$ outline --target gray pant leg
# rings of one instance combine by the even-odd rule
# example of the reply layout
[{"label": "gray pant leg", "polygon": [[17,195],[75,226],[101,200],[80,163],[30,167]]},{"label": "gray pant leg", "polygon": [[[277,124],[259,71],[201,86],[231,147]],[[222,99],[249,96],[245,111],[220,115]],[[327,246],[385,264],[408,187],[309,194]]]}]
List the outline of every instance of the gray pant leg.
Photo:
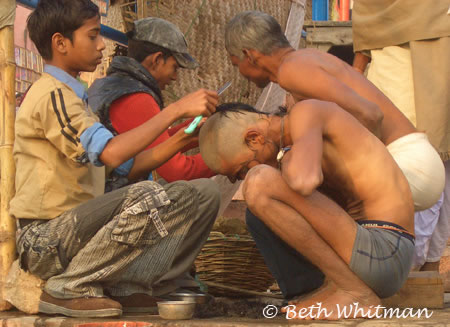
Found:
[{"label": "gray pant leg", "polygon": [[159,279],[154,289],[154,294],[157,295],[165,294],[175,289],[173,285],[175,281],[176,287],[195,287],[199,285],[188,273],[191,268],[194,261],[207,239],[217,216],[220,206],[221,195],[217,183],[209,179],[196,179],[188,182],[196,188],[198,196],[198,208],[192,225],[186,238],[178,250],[174,261],[169,271]]},{"label": "gray pant leg", "polygon": [[[197,199],[193,197],[186,201],[169,201],[168,196],[159,184],[146,181],[107,194],[87,202],[55,219],[24,231],[20,241],[22,256],[27,267],[34,273],[44,272],[49,263],[57,268],[52,268],[56,274],[47,280],[45,291],[58,298],[71,298],[85,296],[102,296],[104,287],[118,282],[124,272],[147,248],[154,249],[153,261],[148,263],[149,270],[143,271],[150,283],[160,277],[170,266],[178,245],[186,234],[190,226],[188,217],[194,215]],[[184,193],[192,193],[194,188],[182,183],[173,187],[178,198]],[[66,257],[67,265],[54,263],[65,261],[58,259]],[[33,250],[39,250],[38,256],[33,255]],[[47,238],[49,244],[44,244]],[[36,256],[42,260],[35,260]]]},{"label": "gray pant leg", "polygon": [[178,183],[184,183],[192,187],[192,191],[184,194],[186,198],[179,201],[185,201],[189,198],[193,197],[197,198],[197,206],[195,212],[188,218],[191,224],[184,238],[179,243],[172,260],[167,262],[168,266],[162,270],[165,272],[156,280],[149,280],[149,269],[155,269],[150,266],[146,268],[145,265],[154,261],[154,256],[161,256],[153,251],[145,251],[127,270],[121,278],[121,281],[113,286],[108,287],[108,291],[115,296],[123,296],[135,293],[144,293],[151,294],[156,296],[169,293],[178,287],[197,286],[197,283],[187,273],[191,267],[196,257],[201,249],[209,234],[216,217],[220,203],[220,195],[216,183],[208,179],[200,179],[187,182],[177,182],[164,185],[167,194],[171,197],[171,185]]}]

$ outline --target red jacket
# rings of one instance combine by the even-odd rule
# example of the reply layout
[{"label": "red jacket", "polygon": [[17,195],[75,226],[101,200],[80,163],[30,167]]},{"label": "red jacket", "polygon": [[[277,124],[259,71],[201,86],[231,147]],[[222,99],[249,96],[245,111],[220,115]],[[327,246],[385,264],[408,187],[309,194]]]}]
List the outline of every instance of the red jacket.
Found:
[{"label": "red jacket", "polygon": [[[152,118],[160,112],[160,109],[153,97],[145,93],[135,93],[129,95],[123,96],[112,103],[109,112],[109,117],[113,127],[120,134],[137,127]],[[180,151],[164,164],[156,169],[157,173],[168,182],[172,182],[178,180],[189,180],[214,176],[216,174],[208,168],[204,162],[200,154],[189,156],[183,155]],[[172,135],[181,128],[187,125],[190,122],[185,122],[167,130],[158,137],[147,149],[154,147],[168,139]]]}]

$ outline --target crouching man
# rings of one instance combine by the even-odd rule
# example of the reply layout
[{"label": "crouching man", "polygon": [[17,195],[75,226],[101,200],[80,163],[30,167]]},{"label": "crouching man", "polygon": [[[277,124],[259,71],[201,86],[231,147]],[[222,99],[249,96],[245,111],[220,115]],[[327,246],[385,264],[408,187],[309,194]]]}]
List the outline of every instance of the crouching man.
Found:
[{"label": "crouching man", "polygon": [[[380,304],[380,298],[391,296],[402,286],[409,272],[414,251],[413,219],[414,207],[408,183],[384,145],[352,116],[333,103],[314,100],[307,100],[295,105],[287,116],[268,115],[256,112],[253,108],[242,104],[228,104],[218,107],[216,112],[206,122],[200,132],[200,149],[206,164],[215,172],[226,175],[232,180],[245,179],[243,193],[250,210],[289,247],[304,256],[325,275],[329,283],[307,299],[291,303],[299,310],[320,302],[322,311],[310,314],[319,319],[339,319],[337,304],[340,308],[356,303],[362,308],[369,310]],[[279,262],[278,265],[287,265],[291,262]]]}]

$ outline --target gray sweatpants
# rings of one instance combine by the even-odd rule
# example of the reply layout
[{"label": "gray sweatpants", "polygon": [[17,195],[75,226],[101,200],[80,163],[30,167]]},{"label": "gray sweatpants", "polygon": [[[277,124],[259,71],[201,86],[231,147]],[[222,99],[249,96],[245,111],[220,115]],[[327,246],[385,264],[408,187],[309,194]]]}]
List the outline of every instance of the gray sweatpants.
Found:
[{"label": "gray sweatpants", "polygon": [[21,267],[46,280],[45,291],[56,298],[72,298],[88,296],[103,296],[105,289],[113,296],[124,296],[136,293],[145,293],[151,295],[159,295],[172,291],[181,286],[194,286],[193,281],[186,277],[189,269],[208,236],[217,214],[220,203],[220,195],[216,184],[207,178],[191,181],[179,181],[162,186],[155,182],[145,181],[122,188],[91,200],[49,221],[35,221],[18,231],[17,245]]}]

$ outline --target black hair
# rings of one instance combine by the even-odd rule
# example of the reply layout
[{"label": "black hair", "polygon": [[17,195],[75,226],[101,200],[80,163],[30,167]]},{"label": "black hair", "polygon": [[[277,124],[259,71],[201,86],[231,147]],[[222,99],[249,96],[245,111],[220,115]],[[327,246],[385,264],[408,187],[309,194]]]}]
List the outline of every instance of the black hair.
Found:
[{"label": "black hair", "polygon": [[56,33],[60,33],[65,37],[73,41],[73,32],[82,26],[86,20],[100,15],[98,6],[89,0],[40,0],[35,10],[30,15],[27,20],[27,28],[31,39],[34,43],[40,54],[44,59],[48,60],[52,59],[52,36]]},{"label": "black hair", "polygon": [[132,31],[127,33],[128,39],[128,52],[127,56],[132,58],[136,60],[140,63],[144,61],[146,57],[157,52],[161,52],[164,60],[174,55],[171,50],[147,41],[135,40],[133,38],[134,32]]},{"label": "black hair", "polygon": [[272,113],[257,110],[257,109],[250,105],[244,103],[236,102],[230,102],[228,103],[224,103],[216,107],[216,111],[215,113],[228,117],[227,113],[231,112],[238,113],[243,113],[248,112],[266,115],[271,115],[282,116],[286,115],[287,111],[285,107],[280,106],[278,112]]}]

